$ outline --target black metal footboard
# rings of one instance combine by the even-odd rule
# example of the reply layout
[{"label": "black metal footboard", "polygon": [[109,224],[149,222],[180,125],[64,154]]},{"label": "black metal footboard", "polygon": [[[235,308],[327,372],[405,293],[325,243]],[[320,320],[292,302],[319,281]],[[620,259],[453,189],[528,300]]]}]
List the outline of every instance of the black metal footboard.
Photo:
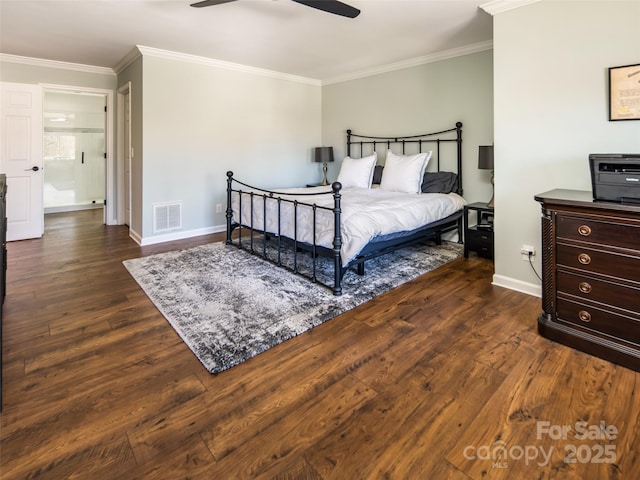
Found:
[{"label": "black metal footboard", "polygon": [[[439,244],[443,233],[458,229],[458,238],[462,240],[462,210],[446,218],[414,230],[372,239],[348,265],[342,266],[341,250],[343,242],[341,227],[341,184],[336,182],[325,192],[296,193],[271,191],[248,185],[233,178],[233,172],[229,171],[227,175],[227,207],[226,211],[227,231],[226,243],[240,247],[270,262],[327,287],[336,295],[342,295],[342,280],[348,268],[355,267],[358,274],[363,275],[365,261],[409,245],[431,239]],[[452,192],[462,195],[462,122],[457,122],[454,128],[420,135],[380,137],[358,135],[347,129],[347,155],[352,156],[352,147],[358,146],[361,157],[365,155],[363,150],[400,149],[403,155],[415,153],[404,149],[423,151],[424,147],[435,148],[436,153],[437,171],[441,172],[440,153],[444,145],[455,145],[455,182],[447,191],[422,189],[423,192],[447,193]],[[328,275],[322,274],[320,279],[317,270],[319,257],[329,258],[333,269]],[[305,224],[311,224],[312,234],[305,230],[302,239],[298,235],[298,215],[301,211],[305,213]],[[299,197],[333,195],[333,202],[327,201],[320,204],[299,201]],[[283,209],[293,220],[293,228],[283,233],[282,228]],[[299,253],[308,255],[312,260],[311,268],[299,268]],[[281,255],[285,244],[291,245],[293,258],[286,265]],[[324,227],[318,228],[318,213],[326,220],[331,219],[334,227],[329,227],[326,221]],[[267,215],[268,211],[276,217],[270,224]],[[322,242],[317,241],[319,234]],[[235,198],[238,202],[234,207]]]},{"label": "black metal footboard", "polygon": [[[233,172],[227,171],[227,207],[226,211],[227,231],[226,244],[234,245],[262,258],[267,261],[329,288],[336,295],[342,295],[342,278],[346,269],[342,269],[341,249],[342,245],[341,222],[341,184],[336,182],[331,185],[331,192],[296,193],[295,197],[306,196],[333,195],[333,206],[329,207],[287,198],[291,193],[271,191],[248,185],[233,178]],[[333,242],[332,249],[318,244],[318,211],[332,212],[333,220]],[[320,280],[317,274],[318,257],[329,257],[333,264],[333,285],[327,284]],[[300,212],[312,214],[312,241],[304,241],[298,237],[298,218]],[[299,255],[304,252],[311,257],[311,272],[303,272],[299,267]],[[293,232],[282,232],[283,215],[293,213]],[[281,253],[285,244],[292,245],[293,262],[285,263]],[[234,193],[237,199],[237,216],[234,221]],[[243,221],[243,212],[248,210],[249,221]],[[271,225],[267,217],[269,213],[275,213],[276,219],[271,218]],[[275,254],[268,246],[268,242],[274,242]]]}]

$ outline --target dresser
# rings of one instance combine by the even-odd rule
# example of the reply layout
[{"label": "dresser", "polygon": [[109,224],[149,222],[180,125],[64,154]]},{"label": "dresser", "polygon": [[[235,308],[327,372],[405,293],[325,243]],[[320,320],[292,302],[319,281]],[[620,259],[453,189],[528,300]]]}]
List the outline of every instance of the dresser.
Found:
[{"label": "dresser", "polygon": [[7,190],[6,179],[6,174],[0,174],[0,238],[1,242],[0,253],[0,412],[2,409],[2,312],[6,290],[7,249],[6,248],[6,232],[7,228],[6,215],[6,194]]},{"label": "dresser", "polygon": [[542,312],[538,319],[538,331],[542,336],[640,372],[640,205],[593,201],[591,191],[553,190],[534,197],[542,205]]}]

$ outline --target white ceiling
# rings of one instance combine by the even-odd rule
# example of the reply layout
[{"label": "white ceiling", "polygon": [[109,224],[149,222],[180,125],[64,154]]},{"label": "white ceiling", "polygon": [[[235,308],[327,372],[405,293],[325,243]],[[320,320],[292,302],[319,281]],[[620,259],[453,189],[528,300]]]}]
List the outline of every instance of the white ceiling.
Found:
[{"label": "white ceiling", "polygon": [[203,8],[189,7],[195,0],[0,0],[0,53],[87,65],[114,68],[138,45],[225,61],[323,81],[329,81],[447,52],[489,48],[492,37],[492,17],[477,7],[487,1],[473,0],[344,0],[362,12],[355,20],[333,15],[287,0],[244,0]]}]

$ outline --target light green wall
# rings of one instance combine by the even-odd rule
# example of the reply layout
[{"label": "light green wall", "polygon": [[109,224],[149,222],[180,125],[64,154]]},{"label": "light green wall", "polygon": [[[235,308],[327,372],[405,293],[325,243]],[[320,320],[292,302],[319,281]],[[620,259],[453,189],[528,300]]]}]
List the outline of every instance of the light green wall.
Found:
[{"label": "light green wall", "polygon": [[[346,154],[345,130],[367,135],[403,135],[427,133],[455,127],[457,121],[463,122],[463,185],[465,198],[470,201],[489,201],[491,195],[490,172],[477,170],[478,146],[491,144],[493,140],[493,62],[491,49],[481,52],[344,82],[324,86],[322,90],[322,138],[324,145],[334,145],[336,158],[341,160]],[[329,180],[335,180],[341,163],[337,160],[330,168]],[[384,164],[384,158],[379,158],[377,163]],[[455,161],[449,169],[455,171]]]},{"label": "light green wall", "polygon": [[[640,153],[640,121],[608,122],[608,67],[640,63],[640,1],[544,1],[496,15],[494,19],[495,159],[496,222],[495,261],[495,283],[527,291],[539,291],[539,281],[527,262],[521,260],[520,249],[522,244],[534,245],[540,253],[540,205],[534,201],[534,195],[556,188],[591,190],[588,153]],[[538,253],[535,264],[540,273],[540,257]]]},{"label": "light green wall", "polygon": [[321,142],[320,86],[196,63],[143,55],[143,165],[142,200],[143,216],[142,235],[147,242],[153,235],[152,216],[154,203],[183,202],[183,230],[194,231],[225,225],[224,213],[215,213],[215,204],[226,205],[226,172],[231,169],[241,181],[267,187],[299,186],[316,179],[316,166],[311,161],[311,150]]}]

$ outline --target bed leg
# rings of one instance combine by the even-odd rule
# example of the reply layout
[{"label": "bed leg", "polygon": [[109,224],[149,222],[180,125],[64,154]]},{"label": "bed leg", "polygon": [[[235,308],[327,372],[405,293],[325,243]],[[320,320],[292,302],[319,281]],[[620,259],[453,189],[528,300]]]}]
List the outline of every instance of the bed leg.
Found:
[{"label": "bed leg", "polygon": [[362,262],[358,263],[357,266],[357,274],[360,276],[364,276],[365,274],[365,265],[363,260]]},{"label": "bed leg", "polygon": [[232,219],[233,215],[232,206],[232,182],[233,172],[228,170],[227,175],[227,208],[225,213],[226,219],[226,244],[232,244]]}]

